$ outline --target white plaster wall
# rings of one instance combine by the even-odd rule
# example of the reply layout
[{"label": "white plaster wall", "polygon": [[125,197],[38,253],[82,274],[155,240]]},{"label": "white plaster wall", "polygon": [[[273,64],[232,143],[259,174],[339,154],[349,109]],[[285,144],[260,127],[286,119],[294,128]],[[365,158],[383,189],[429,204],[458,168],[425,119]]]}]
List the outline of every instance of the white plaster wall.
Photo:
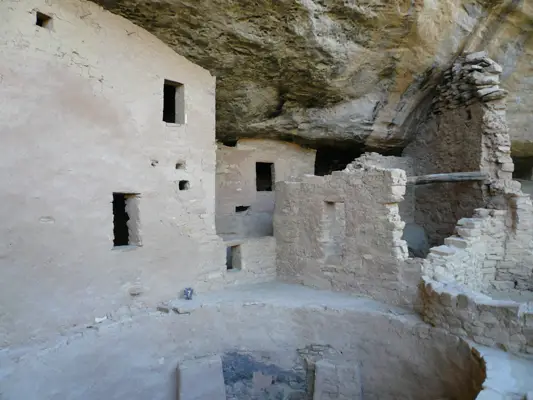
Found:
[{"label": "white plaster wall", "polygon": [[232,284],[254,283],[272,281],[276,279],[276,242],[274,237],[269,236],[267,237],[239,239],[225,242],[226,246],[240,246],[240,252],[241,258],[240,269],[236,269],[227,271],[225,278],[226,283]]},{"label": "white plaster wall", "polygon": [[[256,162],[268,162],[274,164],[274,180],[278,182],[306,174],[313,174],[316,150],[306,149],[294,144],[274,140],[262,139],[244,139],[239,141],[235,147],[229,147],[222,144],[218,144],[217,155],[217,185],[216,198],[217,232],[226,239],[231,239],[247,237],[259,237],[273,235],[272,228],[272,217],[274,209],[275,186],[271,192],[256,192]],[[235,206],[250,206],[247,211],[240,213],[235,212]]]},{"label": "white plaster wall", "polygon": [[[89,2],[72,0],[2,0],[0,5],[0,129],[2,140],[0,161],[1,201],[0,216],[0,347],[57,332],[114,309],[139,303],[154,303],[161,299],[176,296],[187,284],[198,288],[199,282],[223,274],[226,250],[215,232],[215,79],[206,71],[181,57],[147,32]],[[142,247],[113,251],[112,192],[140,192],[139,203]],[[164,78],[185,84],[187,122],[184,126],[168,125],[162,121],[163,85]],[[53,28],[49,30],[35,25],[36,9],[53,17]],[[182,179],[190,180],[190,191],[178,191],[176,182]],[[176,161],[186,162],[185,170],[175,170]],[[142,294],[132,299],[128,291],[133,287]]]}]

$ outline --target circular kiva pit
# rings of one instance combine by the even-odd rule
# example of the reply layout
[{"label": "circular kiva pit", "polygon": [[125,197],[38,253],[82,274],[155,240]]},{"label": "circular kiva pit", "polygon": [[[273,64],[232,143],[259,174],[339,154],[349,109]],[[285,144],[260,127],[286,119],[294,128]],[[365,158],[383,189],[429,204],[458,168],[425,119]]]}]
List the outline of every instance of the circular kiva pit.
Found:
[{"label": "circular kiva pit", "polygon": [[306,399],[353,399],[468,400],[477,398],[485,378],[485,362],[467,342],[440,329],[430,327],[415,316],[371,301],[333,293],[324,293],[300,287],[291,287],[262,302],[255,293],[254,300],[222,301],[214,296],[206,300],[181,300],[161,311],[151,311],[119,321],[111,317],[94,329],[72,337],[52,349],[41,349],[6,366],[9,372],[2,391],[10,398],[56,398],[83,399],[103,398],[176,400],[176,391],[180,392],[180,399]]}]

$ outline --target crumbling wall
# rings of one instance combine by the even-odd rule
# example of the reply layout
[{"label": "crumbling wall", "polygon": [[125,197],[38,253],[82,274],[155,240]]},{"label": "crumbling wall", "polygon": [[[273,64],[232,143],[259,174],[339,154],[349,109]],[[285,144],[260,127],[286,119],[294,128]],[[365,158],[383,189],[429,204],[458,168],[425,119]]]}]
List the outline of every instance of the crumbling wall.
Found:
[{"label": "crumbling wall", "polygon": [[[442,81],[436,88],[430,109],[424,120],[412,129],[413,140],[405,149],[404,154],[413,158],[415,175],[439,173],[481,171],[489,173],[489,182],[496,188],[498,184],[494,181],[500,181],[500,186],[511,180],[512,168],[512,161],[510,157],[510,142],[505,117],[505,91],[499,88],[499,75],[502,70],[498,64],[486,57],[486,53],[473,53],[457,59],[453,66],[444,73]],[[445,238],[453,234],[456,222],[462,218],[471,216],[476,208],[488,206],[492,208],[504,208],[504,202],[495,200],[496,193],[488,189],[486,183],[474,182],[462,182],[460,183],[443,183],[418,186],[415,191],[415,222],[424,227],[432,245],[442,244]]]},{"label": "crumbling wall", "polygon": [[[411,184],[407,184],[404,199],[399,204],[399,209],[400,215],[405,224],[402,238],[406,241],[408,246],[409,256],[425,258],[429,250],[429,245],[427,235],[423,227],[419,225],[415,222],[415,186]],[[414,175],[414,169],[413,160],[409,157],[384,156],[377,153],[365,153],[355,161],[359,163],[384,168],[394,168],[403,169],[408,177]]]},{"label": "crumbling wall", "polygon": [[533,206],[530,198],[526,195],[511,197],[511,207],[507,210],[476,209],[472,218],[464,218],[458,221],[455,235],[445,239],[444,245],[431,248],[428,256],[423,265],[423,271],[430,277],[443,282],[454,281],[476,291],[509,290],[533,290]]},{"label": "crumbling wall", "polygon": [[476,209],[472,218],[464,218],[458,221],[456,229],[456,234],[445,239],[444,245],[431,248],[428,257],[424,261],[423,272],[430,277],[442,281],[452,281],[474,290],[484,290],[494,287],[498,263],[504,258],[507,235],[506,226],[507,211],[501,210]]},{"label": "crumbling wall", "polygon": [[[406,156],[402,157],[390,156],[386,156],[376,153],[365,153],[355,160],[360,163],[372,166],[391,169],[401,169],[405,171],[407,177],[415,175],[413,161],[410,157]],[[415,217],[415,209],[414,186],[410,185],[407,185],[403,199],[399,204],[399,210],[402,220],[407,224],[414,223]]]},{"label": "crumbling wall", "polygon": [[273,236],[272,217],[274,209],[275,183],[269,191],[258,191],[256,184],[256,163],[273,163],[272,178],[274,182],[282,181],[304,174],[312,174],[314,170],[315,150],[311,149],[305,149],[297,145],[274,140],[260,139],[245,139],[237,142],[234,148],[220,143],[217,148],[216,203],[216,223],[217,233],[226,239],[269,236]]},{"label": "crumbling wall", "polygon": [[314,176],[305,176],[299,179],[279,183],[276,192],[276,206],[274,219],[275,235],[277,242],[277,273],[281,280],[325,289],[349,291],[368,295],[387,301],[408,304],[410,278],[416,280],[418,266],[407,262],[407,244],[401,239],[405,223],[400,218],[398,203],[403,200],[406,183],[405,171],[398,169],[386,169],[360,163],[356,160],[343,171],[336,171],[331,175],[322,177]]}]

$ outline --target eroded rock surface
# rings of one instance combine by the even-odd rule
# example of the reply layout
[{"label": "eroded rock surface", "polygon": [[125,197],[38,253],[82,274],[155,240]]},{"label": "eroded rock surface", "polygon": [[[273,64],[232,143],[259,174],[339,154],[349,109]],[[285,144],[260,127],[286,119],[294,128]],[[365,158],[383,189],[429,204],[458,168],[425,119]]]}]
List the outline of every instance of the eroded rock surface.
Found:
[{"label": "eroded rock surface", "polygon": [[533,155],[533,136],[529,131],[529,111],[532,105],[533,74],[530,70],[532,0],[484,1],[460,0],[428,1],[384,0],[243,0],[95,0],[106,8],[129,19],[153,33],[181,54],[208,69],[218,77],[217,102],[217,135],[219,139],[266,136],[288,139],[305,139],[311,143],[351,141],[382,149],[402,146],[405,138],[402,128],[405,119],[422,98],[424,86],[462,51],[489,50],[489,56],[504,66],[503,87],[511,92],[509,112],[516,153]]}]

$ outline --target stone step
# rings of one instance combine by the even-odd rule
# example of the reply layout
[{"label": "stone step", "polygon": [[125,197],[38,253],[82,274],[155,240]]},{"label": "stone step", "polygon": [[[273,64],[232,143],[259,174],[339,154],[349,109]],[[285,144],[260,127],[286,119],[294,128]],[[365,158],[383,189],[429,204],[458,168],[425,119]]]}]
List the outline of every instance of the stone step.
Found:
[{"label": "stone step", "polygon": [[434,247],[430,249],[430,253],[433,254],[441,256],[450,256],[455,254],[456,253],[456,249],[452,247],[446,245],[442,245],[440,246]]},{"label": "stone step", "polygon": [[451,236],[453,237],[449,237],[444,240],[445,245],[452,247],[457,247],[455,248],[463,249],[467,248],[469,243],[466,239],[456,236]]}]

